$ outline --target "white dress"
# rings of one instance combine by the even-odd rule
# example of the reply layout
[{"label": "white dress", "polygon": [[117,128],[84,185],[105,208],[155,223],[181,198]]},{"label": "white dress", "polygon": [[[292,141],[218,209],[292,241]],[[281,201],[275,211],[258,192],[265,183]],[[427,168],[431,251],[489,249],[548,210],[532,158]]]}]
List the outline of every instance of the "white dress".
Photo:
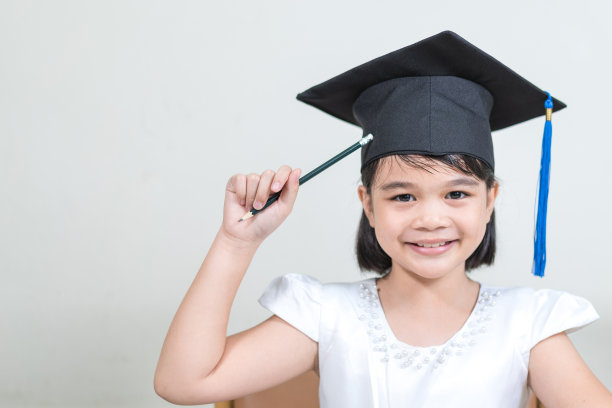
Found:
[{"label": "white dress", "polygon": [[527,398],[527,379],[529,355],[532,347],[542,340],[557,333],[575,330],[597,319],[597,313],[587,300],[564,292],[523,288],[495,288],[481,285],[478,302],[463,327],[445,343],[434,347],[414,347],[397,340],[387,323],[377,295],[375,278],[353,283],[322,284],[310,276],[291,274],[273,280],[259,301],[263,306],[319,343],[320,403],[321,408],[472,407],[487,406],[501,408],[523,407]]}]

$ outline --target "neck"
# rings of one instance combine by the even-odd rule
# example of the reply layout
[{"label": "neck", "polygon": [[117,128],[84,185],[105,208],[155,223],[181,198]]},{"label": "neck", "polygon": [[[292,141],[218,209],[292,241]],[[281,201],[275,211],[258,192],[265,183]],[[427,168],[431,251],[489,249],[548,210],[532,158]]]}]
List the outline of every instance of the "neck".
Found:
[{"label": "neck", "polygon": [[407,304],[414,308],[421,306],[429,307],[433,304],[456,305],[460,304],[471,303],[477,295],[479,288],[478,284],[467,277],[463,268],[461,271],[455,271],[439,278],[426,278],[394,267],[388,275],[378,281],[378,287],[385,292],[385,297]]}]

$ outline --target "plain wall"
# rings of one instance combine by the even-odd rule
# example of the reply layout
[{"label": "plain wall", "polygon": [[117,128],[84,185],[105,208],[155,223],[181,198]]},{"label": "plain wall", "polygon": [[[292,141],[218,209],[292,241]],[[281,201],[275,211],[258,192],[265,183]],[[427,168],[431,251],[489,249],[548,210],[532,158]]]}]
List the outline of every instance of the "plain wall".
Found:
[{"label": "plain wall", "polygon": [[[356,141],[361,130],[296,101],[295,94],[361,63],[450,28],[570,106],[554,116],[553,159],[549,214],[547,275],[543,280],[531,276],[533,214],[543,121],[538,119],[495,133],[494,139],[501,192],[497,208],[499,250],[496,266],[473,273],[474,278],[493,285],[548,287],[570,291],[591,300],[603,318],[571,336],[584,358],[607,387],[612,389],[612,273],[609,265],[612,191],[608,176],[611,133],[608,129],[612,31],[608,27],[612,8],[607,1],[508,2],[474,1],[240,1],[48,1],[0,0],[0,8],[0,304],[0,405],[15,407],[161,407],[170,405],[155,395],[151,380],[165,333],[220,224],[224,186],[230,175],[239,172],[259,172],[286,163],[309,170]],[[360,209],[356,191],[359,181],[359,154],[353,154],[303,187],[291,218],[261,247],[239,292],[230,322],[231,333],[248,327],[269,316],[255,301],[272,277],[289,272],[308,273],[325,282],[361,279],[352,250]]]}]

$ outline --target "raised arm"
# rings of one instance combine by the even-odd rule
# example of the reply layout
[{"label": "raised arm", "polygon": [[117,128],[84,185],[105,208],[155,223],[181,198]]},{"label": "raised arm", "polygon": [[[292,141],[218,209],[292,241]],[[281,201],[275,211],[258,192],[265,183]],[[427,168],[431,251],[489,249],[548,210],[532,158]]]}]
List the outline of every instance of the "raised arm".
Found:
[{"label": "raised arm", "polygon": [[[290,213],[298,192],[299,171],[283,165],[277,173],[268,170],[261,175],[235,175],[229,180],[226,188],[223,223],[200,269],[177,311],[167,334],[156,370],[154,384],[156,392],[166,400],[179,404],[200,404],[233,398],[267,388],[313,368],[317,350],[316,342],[275,316],[251,329],[227,338],[226,333],[230,310],[240,283],[258,247],[268,235],[278,227]],[[237,221],[251,208],[260,208],[270,193],[282,190],[279,200],[258,215],[241,222]]]},{"label": "raised arm", "polygon": [[560,333],[543,340],[531,349],[529,364],[529,384],[536,395],[546,408],[575,408],[579,407],[590,408],[607,408],[612,407],[612,395],[595,376],[584,362],[565,333]]}]

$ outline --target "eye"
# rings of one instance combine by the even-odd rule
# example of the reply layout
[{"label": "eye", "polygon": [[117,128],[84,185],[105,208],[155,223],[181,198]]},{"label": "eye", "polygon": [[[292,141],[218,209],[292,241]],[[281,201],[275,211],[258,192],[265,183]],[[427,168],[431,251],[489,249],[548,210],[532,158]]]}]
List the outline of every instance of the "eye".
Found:
[{"label": "eye", "polygon": [[414,196],[410,194],[401,194],[394,197],[393,198],[394,201],[406,202],[410,202],[415,200]]},{"label": "eye", "polygon": [[464,198],[468,196],[469,195],[465,193],[460,191],[453,191],[449,193],[448,193],[446,197],[447,198],[455,200]]}]

